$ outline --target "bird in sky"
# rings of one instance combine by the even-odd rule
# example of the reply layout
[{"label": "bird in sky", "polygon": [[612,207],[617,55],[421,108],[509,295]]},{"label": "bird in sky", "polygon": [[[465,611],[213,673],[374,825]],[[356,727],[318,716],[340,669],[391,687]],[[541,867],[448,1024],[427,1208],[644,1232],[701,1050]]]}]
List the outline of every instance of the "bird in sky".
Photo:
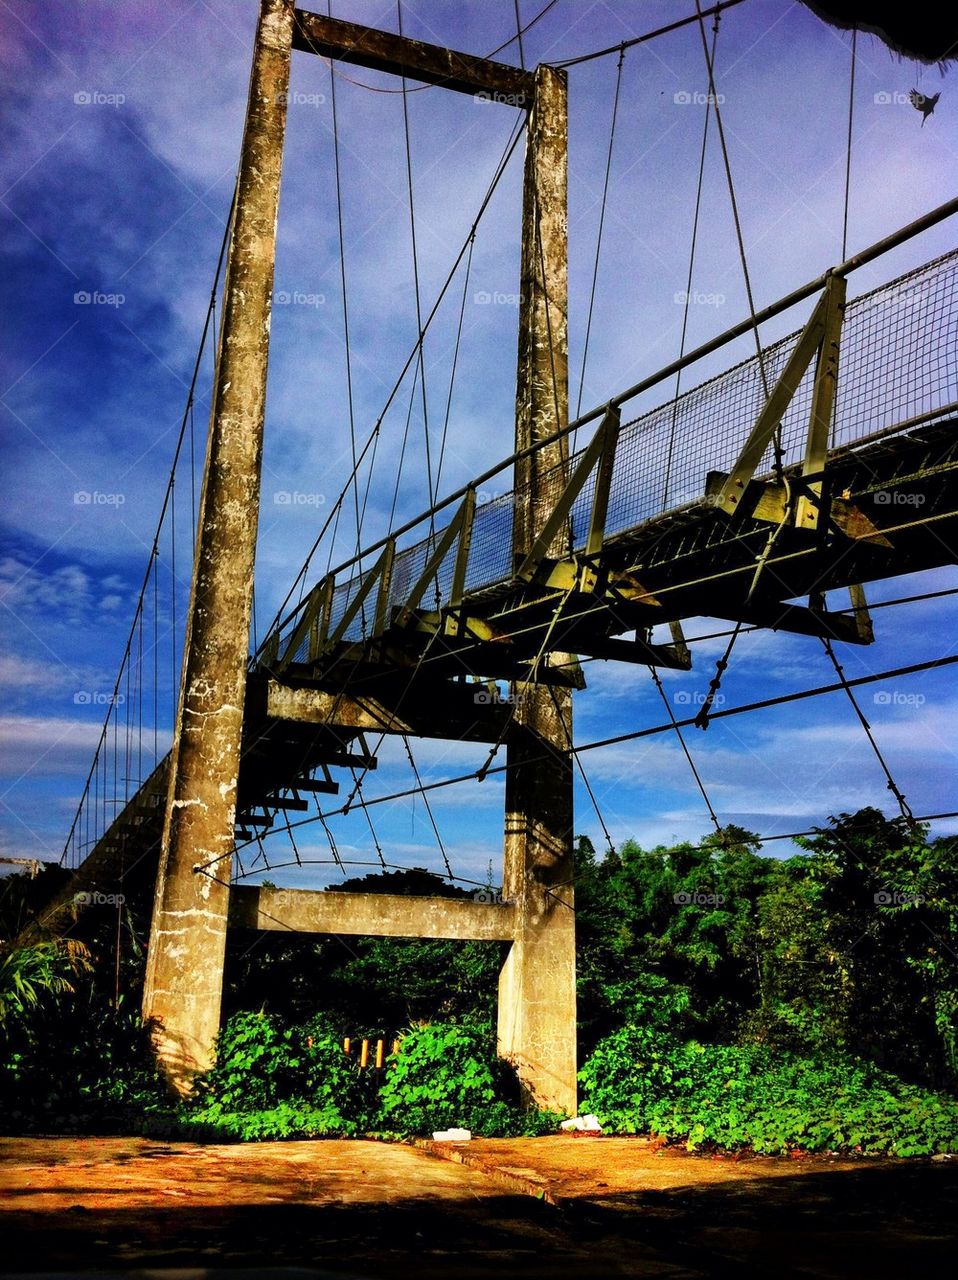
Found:
[{"label": "bird in sky", "polygon": [[922,112],[922,128],[926,119],[934,110],[940,98],[940,92],[932,96],[925,95],[919,92],[916,87],[910,91],[909,99],[914,108]]}]

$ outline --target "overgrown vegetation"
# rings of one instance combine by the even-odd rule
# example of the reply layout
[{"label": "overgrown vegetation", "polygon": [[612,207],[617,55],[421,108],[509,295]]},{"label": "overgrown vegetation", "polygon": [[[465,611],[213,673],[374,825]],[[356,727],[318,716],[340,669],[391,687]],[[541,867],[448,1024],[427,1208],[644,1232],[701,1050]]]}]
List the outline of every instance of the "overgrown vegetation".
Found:
[{"label": "overgrown vegetation", "polygon": [[[780,1152],[794,1148],[913,1155],[958,1151],[958,840],[928,841],[906,823],[867,810],[838,818],[787,860],[761,856],[749,833],[732,828],[699,844],[644,850],[632,841],[599,859],[587,839],[578,840],[576,892],[583,1108],[595,1111],[611,1132],[653,1132],[690,1146]],[[241,1139],[369,1133],[414,1134],[460,1124],[482,1134],[553,1131],[558,1117],[519,1112],[516,1079],[495,1054],[492,1020],[502,945],[385,939],[309,940],[276,933],[233,941],[217,1063],[187,1106],[174,1107],[157,1080],[137,1013],[146,913],[143,903],[80,919],[86,951],[54,943],[29,953],[8,952],[0,964],[0,1079],[8,1125],[15,1129],[130,1131]],[[360,1070],[342,1051],[342,1035],[403,1039],[382,1073]],[[340,888],[460,894],[427,872],[358,879]],[[0,932],[11,937],[25,897],[11,876],[0,904]]]}]

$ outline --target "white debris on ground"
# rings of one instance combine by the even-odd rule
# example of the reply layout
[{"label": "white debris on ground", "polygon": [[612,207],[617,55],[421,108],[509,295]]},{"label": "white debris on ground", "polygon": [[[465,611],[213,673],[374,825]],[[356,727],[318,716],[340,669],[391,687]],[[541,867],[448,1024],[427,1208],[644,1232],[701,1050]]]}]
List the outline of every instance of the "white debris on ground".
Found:
[{"label": "white debris on ground", "polygon": [[579,1131],[580,1132],[592,1132],[596,1133],[601,1132],[601,1125],[596,1116],[592,1114],[585,1115],[560,1122],[560,1129],[567,1132]]},{"label": "white debris on ground", "polygon": [[461,1128],[451,1128],[444,1131],[434,1131],[432,1135],[434,1141],[467,1141],[471,1140],[472,1135],[470,1130]]}]

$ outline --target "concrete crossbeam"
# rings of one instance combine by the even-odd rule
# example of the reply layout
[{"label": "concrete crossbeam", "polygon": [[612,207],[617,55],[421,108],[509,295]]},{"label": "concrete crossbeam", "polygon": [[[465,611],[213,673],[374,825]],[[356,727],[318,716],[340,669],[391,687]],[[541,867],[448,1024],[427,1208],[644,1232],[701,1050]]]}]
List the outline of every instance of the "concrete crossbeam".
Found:
[{"label": "concrete crossbeam", "polygon": [[406,895],[266,888],[253,886],[234,887],[231,896],[229,921],[232,927],[309,933],[496,941],[511,941],[514,933],[514,907],[510,904],[431,896],[421,897]]}]

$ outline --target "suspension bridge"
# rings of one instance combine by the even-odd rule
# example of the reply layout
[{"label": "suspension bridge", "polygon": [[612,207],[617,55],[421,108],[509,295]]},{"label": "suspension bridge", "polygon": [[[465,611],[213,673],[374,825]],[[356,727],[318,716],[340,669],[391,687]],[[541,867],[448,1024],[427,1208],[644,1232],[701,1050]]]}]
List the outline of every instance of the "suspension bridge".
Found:
[{"label": "suspension bridge", "polygon": [[[499,1040],[535,1102],[575,1111],[575,952],[571,854],[573,774],[596,743],[575,743],[570,708],[587,659],[687,670],[692,662],[682,620],[702,616],[730,622],[729,645],[697,716],[635,731],[676,733],[752,707],[719,709],[715,698],[730,651],[742,628],[768,628],[820,638],[834,669],[835,682],[791,697],[843,689],[871,737],[854,690],[889,673],[848,680],[832,646],[873,641],[866,585],[955,562],[958,511],[958,250],[856,296],[854,273],[958,212],[954,200],[847,260],[571,422],[567,405],[566,72],[546,64],[529,71],[295,9],[289,0],[262,0],[236,194],[166,499],[108,715],[62,858],[74,877],[31,929],[48,927],[83,896],[137,882],[156,886],[143,1012],[155,1020],[158,1054],[179,1088],[206,1066],[218,1024],[227,927],[484,939],[510,943],[499,989]],[[526,121],[515,451],[441,501],[431,485],[429,508],[320,573],[309,558],[272,625],[250,650],[250,620],[278,202],[290,60],[294,50],[501,102]],[[503,900],[488,902],[242,886],[248,872],[269,865],[262,838],[299,825],[373,807],[361,787],[387,734],[403,739],[421,797],[437,786],[501,773],[506,778]],[[161,607],[164,529],[175,513],[175,467],[193,448],[193,394],[215,318],[221,267],[225,268],[203,489],[194,500],[195,556],[189,605]],[[409,744],[418,737],[480,743],[482,765],[462,778],[423,784]],[[157,735],[157,629],[162,619],[175,638],[171,665],[182,668],[171,749]],[[684,391],[691,372],[751,333],[756,353]],[[772,345],[761,343],[759,326],[810,299],[814,306],[804,326]],[[317,547],[354,494],[359,538],[358,476],[377,423],[319,534]],[[872,739],[902,813],[913,816]],[[419,340],[406,369],[421,361],[426,323],[419,313]],[[488,501],[479,496],[499,476],[511,487]],[[708,81],[717,113],[711,53],[702,26]],[[848,591],[848,607],[828,609],[826,593]],[[955,661],[946,657],[900,669],[899,675]],[[630,404],[651,395],[659,404],[630,415]]]}]

